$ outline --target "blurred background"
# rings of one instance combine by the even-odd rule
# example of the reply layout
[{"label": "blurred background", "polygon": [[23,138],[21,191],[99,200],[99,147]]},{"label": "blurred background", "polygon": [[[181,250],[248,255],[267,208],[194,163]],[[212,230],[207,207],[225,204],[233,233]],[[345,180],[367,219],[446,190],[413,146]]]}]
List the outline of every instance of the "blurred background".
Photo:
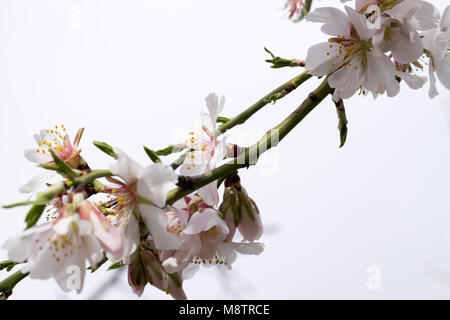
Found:
[{"label": "blurred background", "polygon": [[[94,140],[102,140],[121,148],[145,165],[149,161],[142,148],[143,144],[156,149],[175,143],[179,134],[188,132],[199,123],[199,111],[206,110],[204,99],[211,91],[227,96],[223,116],[232,117],[275,88],[300,73],[300,68],[275,70],[263,61],[268,58],[264,45],[281,57],[304,59],[309,46],[328,38],[320,30],[320,25],[304,22],[295,24],[287,20],[283,0],[198,0],[192,1],[76,0],[2,0],[0,4],[0,204],[27,199],[17,189],[40,171],[23,157],[23,150],[34,146],[33,135],[40,129],[63,123],[73,137],[80,126],[86,128],[82,143],[83,155],[92,168],[107,168],[112,160],[90,144]],[[399,299],[450,299],[450,93],[438,85],[441,95],[432,100],[428,99],[428,83],[422,90],[412,91],[403,83],[401,93],[395,98],[354,97],[346,102],[349,131],[346,145],[340,150],[335,108],[331,100],[324,102],[273,151],[261,157],[261,165],[241,172],[242,183],[259,206],[265,226],[265,252],[259,256],[240,256],[229,272],[204,267],[194,278],[185,282],[185,290],[190,299]],[[93,274],[88,274],[83,292],[64,294],[53,280],[44,281],[27,279],[17,286],[11,299],[136,299],[127,283],[126,273],[119,270],[104,272],[105,267]],[[264,132],[284,119],[318,84],[318,80],[311,80],[289,96],[264,109],[234,134],[252,144]],[[26,207],[8,210],[0,209],[0,243],[23,230]],[[142,299],[170,299],[168,295],[148,286]],[[316,1],[313,6],[342,5],[338,0]],[[442,11],[449,1],[435,0],[434,4]],[[0,251],[0,260],[6,259],[6,251]],[[9,275],[1,270],[0,279]]]}]

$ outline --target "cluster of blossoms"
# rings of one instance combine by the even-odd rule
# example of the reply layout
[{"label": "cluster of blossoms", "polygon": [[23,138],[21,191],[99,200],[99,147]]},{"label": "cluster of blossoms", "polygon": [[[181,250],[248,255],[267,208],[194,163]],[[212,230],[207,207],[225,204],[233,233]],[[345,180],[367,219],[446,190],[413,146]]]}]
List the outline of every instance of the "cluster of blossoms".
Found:
[{"label": "cluster of blossoms", "polygon": [[[217,116],[223,108],[224,98],[219,101],[217,95],[211,94],[206,99],[209,113],[202,113],[202,128],[197,132],[191,132],[184,143],[186,157],[180,168],[180,178],[171,165],[164,164],[160,160],[143,167],[118,148],[110,148],[116,160],[110,166],[106,184],[96,181],[82,185],[66,186],[46,205],[47,215],[44,223],[29,228],[21,234],[8,240],[3,246],[12,261],[24,264],[21,270],[32,278],[43,279],[54,277],[64,291],[82,291],[87,259],[91,269],[96,270],[100,265],[109,260],[114,268],[128,266],[128,281],[134,292],[140,296],[148,283],[178,299],[186,298],[181,283],[202,265],[230,269],[238,254],[260,254],[263,250],[263,243],[254,242],[261,237],[263,229],[258,209],[241,184],[237,173],[225,178],[223,201],[219,200],[218,183],[214,181],[170,205],[166,203],[168,192],[175,188],[181,177],[185,179],[206,174],[225,158],[227,148],[225,139],[220,139],[216,129]],[[48,179],[62,167],[66,166],[80,178],[97,173],[89,168],[81,156],[78,146],[81,137],[82,129],[72,144],[63,127],[41,131],[35,138],[38,145],[36,149],[25,151],[25,156],[49,170],[33,179],[20,190],[24,192],[34,192],[45,183],[52,188]],[[236,240],[236,230],[240,231],[242,240]],[[76,268],[77,280],[73,273]]]},{"label": "cluster of blossoms", "polygon": [[[276,145],[314,108],[331,93],[336,104],[342,147],[347,135],[347,122],[343,100],[357,93],[394,96],[399,92],[401,80],[414,90],[422,87],[428,79],[419,73],[428,62],[431,98],[437,95],[436,75],[445,88],[450,89],[450,6],[441,15],[433,5],[421,0],[356,0],[356,8],[345,7],[345,12],[332,8],[320,8],[308,13],[313,0],[290,0],[288,4],[290,19],[300,19],[304,16],[310,21],[323,23],[322,30],[332,38],[309,48],[306,61],[281,59],[270,52],[272,68],[305,67],[306,71],[273,91],[232,119],[220,117],[226,100],[213,93],[206,97],[207,112],[201,113],[202,125],[200,129],[190,132],[182,143],[155,152],[145,147],[152,163],[143,167],[124,152],[105,143],[95,142],[96,146],[115,159],[108,170],[92,170],[82,156],[79,146],[83,132],[81,128],[72,142],[62,124],[34,135],[37,147],[25,151],[25,157],[45,170],[20,188],[21,192],[37,196],[35,201],[27,201],[10,206],[32,205],[26,218],[27,228],[23,233],[7,240],[3,247],[8,253],[10,261],[0,262],[0,269],[21,265],[21,271],[0,283],[0,298],[11,293],[12,287],[25,276],[40,279],[54,278],[64,291],[82,291],[87,261],[93,272],[109,260],[111,264],[110,269],[128,267],[128,283],[139,297],[148,283],[178,299],[186,299],[182,282],[191,277],[201,265],[230,269],[238,254],[259,255],[265,246],[258,241],[264,230],[258,208],[241,183],[237,170],[253,165],[263,152]],[[264,135],[262,139],[250,147],[238,147],[221,134],[247,120],[265,105],[283,98],[313,76],[325,77],[321,85],[309,95],[307,99],[282,122]],[[158,157],[183,152],[176,162],[166,164]],[[52,182],[59,173],[65,181]],[[43,186],[48,187],[44,191],[37,193]],[[225,158],[233,159],[223,165]],[[218,193],[223,187],[223,197]]]},{"label": "cluster of blossoms", "polygon": [[308,21],[323,23],[322,31],[331,36],[329,40],[311,47],[306,58],[306,69],[314,76],[329,76],[328,83],[334,90],[333,99],[337,101],[351,97],[358,91],[364,94],[370,92],[375,96],[386,93],[390,98],[399,93],[401,79],[412,89],[422,88],[428,78],[416,73],[424,66],[424,60],[428,59],[430,84],[429,95],[431,99],[437,95],[435,73],[445,88],[450,89],[450,6],[446,9],[442,16],[432,4],[421,0],[356,0],[356,8],[345,7],[345,13],[333,7],[318,8],[305,16]]}]

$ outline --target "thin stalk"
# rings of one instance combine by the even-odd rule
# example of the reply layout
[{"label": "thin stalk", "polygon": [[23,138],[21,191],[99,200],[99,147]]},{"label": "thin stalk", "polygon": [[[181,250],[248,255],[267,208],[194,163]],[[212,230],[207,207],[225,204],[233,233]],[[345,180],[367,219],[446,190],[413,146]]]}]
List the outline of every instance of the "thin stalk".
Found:
[{"label": "thin stalk", "polygon": [[228,130],[238,125],[243,123],[265,106],[271,102],[275,102],[280,99],[284,97],[288,94],[296,89],[303,83],[312,77],[305,70],[304,72],[282,85],[271,92],[258,101],[235,117],[230,119],[219,127],[217,130],[219,134],[222,134]]},{"label": "thin stalk", "polygon": [[189,187],[181,187],[171,190],[168,194],[166,202],[169,205],[197,190],[202,187],[207,185],[212,182],[225,177],[242,168],[254,165],[261,154],[273,147],[280,141],[308,115],[319,103],[323,101],[328,94],[332,93],[333,89],[328,84],[328,78],[326,78],[314,91],[310,93],[307,99],[282,122],[267,133],[256,143],[250,147],[245,149],[240,155],[231,161],[208,172],[201,176],[190,179]]}]

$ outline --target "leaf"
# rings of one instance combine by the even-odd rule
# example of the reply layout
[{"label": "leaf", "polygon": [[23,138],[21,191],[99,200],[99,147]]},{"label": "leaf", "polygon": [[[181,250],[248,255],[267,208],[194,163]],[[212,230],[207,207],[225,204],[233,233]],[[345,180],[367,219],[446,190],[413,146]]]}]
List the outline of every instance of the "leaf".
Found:
[{"label": "leaf", "polygon": [[63,160],[50,148],[49,150],[51,154],[55,164],[58,169],[68,175],[73,177],[79,175]]},{"label": "leaf", "polygon": [[157,154],[152,150],[145,146],[143,146],[144,149],[146,153],[151,160],[152,162],[156,163],[161,162],[161,161]]},{"label": "leaf", "polygon": [[122,267],[123,266],[125,265],[121,263],[123,262],[121,261],[117,261],[119,262],[116,262],[112,264],[108,267],[107,271],[117,269]]},{"label": "leaf", "polygon": [[94,141],[93,144],[102,151],[108,155],[116,159],[118,159],[118,155],[114,152],[113,147],[108,144],[104,142]]},{"label": "leaf", "polygon": [[41,216],[46,206],[47,205],[36,205],[35,203],[29,211],[25,219],[25,221],[27,225],[26,229],[28,229],[34,226],[37,222]]}]

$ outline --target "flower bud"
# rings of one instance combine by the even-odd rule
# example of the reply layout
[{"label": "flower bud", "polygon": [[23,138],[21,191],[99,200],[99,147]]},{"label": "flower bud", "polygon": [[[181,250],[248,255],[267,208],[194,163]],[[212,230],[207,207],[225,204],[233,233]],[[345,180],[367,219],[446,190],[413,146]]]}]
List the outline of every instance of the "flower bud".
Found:
[{"label": "flower bud", "polygon": [[143,294],[147,281],[143,267],[139,255],[137,252],[131,257],[131,262],[128,267],[128,282],[131,287],[133,292],[140,297]]},{"label": "flower bud", "polygon": [[242,214],[242,218],[238,226],[238,230],[246,241],[253,242],[261,237],[263,231],[263,227],[258,208],[255,203],[248,195],[245,189],[242,186],[241,189],[238,193],[240,211]]}]

